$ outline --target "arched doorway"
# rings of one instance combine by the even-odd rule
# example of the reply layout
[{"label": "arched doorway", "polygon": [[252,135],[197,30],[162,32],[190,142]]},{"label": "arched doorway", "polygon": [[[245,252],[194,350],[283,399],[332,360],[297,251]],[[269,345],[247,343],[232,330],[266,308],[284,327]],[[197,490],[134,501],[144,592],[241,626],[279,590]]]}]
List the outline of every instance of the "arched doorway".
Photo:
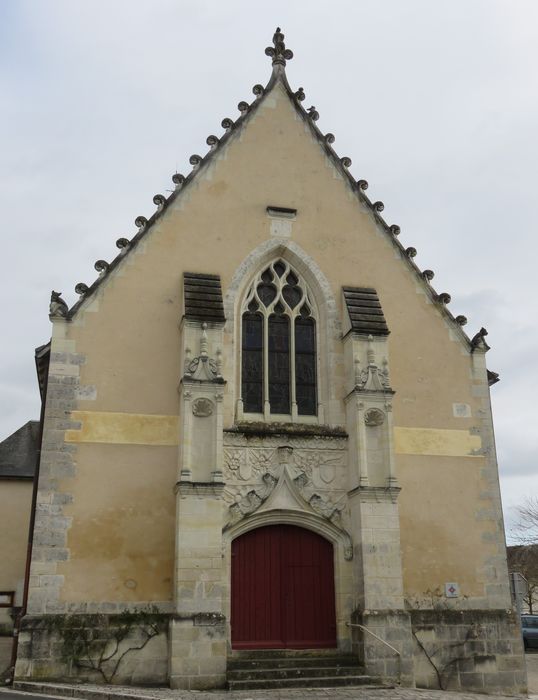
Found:
[{"label": "arched doorway", "polygon": [[231,613],[232,647],[236,649],[289,648],[328,648],[336,646],[336,634],[333,547],[331,543],[312,531],[291,525],[270,525],[250,531],[232,541],[231,590]]}]

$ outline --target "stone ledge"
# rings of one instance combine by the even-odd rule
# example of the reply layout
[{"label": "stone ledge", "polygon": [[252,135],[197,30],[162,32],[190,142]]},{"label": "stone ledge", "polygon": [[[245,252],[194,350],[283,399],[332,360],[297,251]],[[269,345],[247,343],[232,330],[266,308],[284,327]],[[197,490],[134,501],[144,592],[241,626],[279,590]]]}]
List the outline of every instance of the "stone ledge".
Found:
[{"label": "stone ledge", "polygon": [[183,496],[210,496],[221,497],[223,493],[225,484],[220,482],[201,482],[179,481],[174,485],[174,493]]},{"label": "stone ledge", "polygon": [[321,425],[298,423],[285,423],[241,422],[230,428],[224,428],[223,433],[240,434],[249,437],[280,436],[315,437],[348,438],[348,433],[342,428],[325,425]]}]

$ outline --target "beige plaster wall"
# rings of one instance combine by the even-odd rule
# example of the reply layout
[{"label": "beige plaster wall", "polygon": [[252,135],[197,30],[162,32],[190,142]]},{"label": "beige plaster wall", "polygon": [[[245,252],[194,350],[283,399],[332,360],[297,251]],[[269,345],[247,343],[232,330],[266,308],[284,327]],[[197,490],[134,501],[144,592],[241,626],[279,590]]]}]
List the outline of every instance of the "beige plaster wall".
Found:
[{"label": "beige plaster wall", "polygon": [[413,603],[420,602],[429,607],[426,603],[443,599],[445,582],[458,582],[463,596],[481,598],[484,594],[484,585],[488,580],[487,572],[484,568],[484,561],[496,553],[494,543],[487,542],[487,533],[494,533],[491,523],[478,521],[477,514],[484,486],[480,474],[485,459],[476,457],[454,459],[445,457],[399,455],[397,459],[399,480],[402,490],[399,498],[404,585],[409,601]]},{"label": "beige plaster wall", "polygon": [[174,564],[175,499],[173,492],[176,474],[175,463],[177,449],[160,447],[113,445],[80,445],[77,454],[77,479],[68,484],[74,502],[64,508],[65,515],[73,518],[68,537],[70,560],[59,565],[58,574],[67,576],[62,593],[65,601],[171,601]]},{"label": "beige plaster wall", "polygon": [[[401,435],[397,470],[402,483],[402,538],[406,585],[409,595],[417,595],[457,576],[472,596],[483,597],[480,572],[487,555],[482,539],[490,525],[475,518],[476,497],[482,489],[479,457],[465,457],[482,447],[481,439],[467,432],[479,424],[480,398],[474,395],[470,354],[424,291],[423,282],[417,278],[325,155],[278,85],[243,129],[165,212],[139,245],[81,309],[61,331],[85,360],[80,369],[81,390],[75,416],[83,428],[68,431],[67,440],[75,446],[76,479],[66,479],[65,490],[74,493],[73,504],[65,511],[73,517],[67,543],[71,557],[58,568],[68,577],[60,595],[69,601],[95,598],[139,600],[166,599],[171,596],[174,514],[172,489],[177,469],[177,448],[171,445],[179,404],[177,386],[181,373],[178,324],[182,315],[181,282],[183,271],[218,273],[225,293],[240,263],[271,236],[267,205],[298,208],[290,239],[315,261],[328,279],[342,319],[341,285],[376,287],[391,333],[389,340],[392,385],[397,391],[394,401],[394,423]],[[224,401],[224,425],[233,424],[236,393],[233,366],[235,336],[230,318],[224,334],[223,374],[228,381]],[[344,394],[343,348],[339,338],[328,340],[337,360],[331,368],[331,387],[342,399]],[[442,514],[453,517],[456,502],[460,507],[457,520],[432,544],[432,532],[438,532]],[[473,418],[454,418],[453,403],[469,404]],[[329,422],[343,422],[343,406],[329,414]],[[451,445],[430,459],[431,444]],[[146,427],[157,416],[164,418],[161,427]],[[129,442],[137,443],[148,428],[143,446],[129,447]],[[125,589],[127,578],[138,582],[135,589]],[[107,421],[107,412],[129,416]]]}]

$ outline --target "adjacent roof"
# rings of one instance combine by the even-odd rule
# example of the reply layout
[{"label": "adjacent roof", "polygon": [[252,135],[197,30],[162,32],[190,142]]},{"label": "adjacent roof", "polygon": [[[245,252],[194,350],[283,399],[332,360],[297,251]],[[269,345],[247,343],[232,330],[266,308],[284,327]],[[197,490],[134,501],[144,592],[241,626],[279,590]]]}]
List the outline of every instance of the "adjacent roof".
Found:
[{"label": "adjacent roof", "polygon": [[185,272],[183,280],[184,302],[184,315],[186,319],[217,322],[225,322],[223,305],[222,290],[220,276],[211,274],[205,274]]},{"label": "adjacent roof", "polygon": [[36,470],[39,445],[39,421],[29,421],[15,432],[0,443],[0,478],[33,479]]},{"label": "adjacent roof", "polygon": [[35,349],[35,357],[36,369],[40,393],[42,401],[44,400],[45,396],[47,378],[50,359],[50,355],[51,343],[49,342]]},{"label": "adjacent roof", "polygon": [[390,334],[376,290],[372,288],[352,287],[343,287],[343,294],[348,313],[351,326],[350,330],[357,333],[376,336],[385,336]]}]

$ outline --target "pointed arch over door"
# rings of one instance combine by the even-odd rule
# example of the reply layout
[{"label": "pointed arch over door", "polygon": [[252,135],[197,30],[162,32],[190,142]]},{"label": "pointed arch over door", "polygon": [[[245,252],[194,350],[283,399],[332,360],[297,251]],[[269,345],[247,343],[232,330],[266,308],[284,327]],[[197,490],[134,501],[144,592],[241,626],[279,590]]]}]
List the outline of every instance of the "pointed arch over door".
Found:
[{"label": "pointed arch over door", "polygon": [[289,648],[336,648],[336,631],[333,544],[316,533],[293,525],[271,525],[249,531],[232,541],[231,587],[232,591],[231,623],[232,633],[232,647],[236,649]]}]

